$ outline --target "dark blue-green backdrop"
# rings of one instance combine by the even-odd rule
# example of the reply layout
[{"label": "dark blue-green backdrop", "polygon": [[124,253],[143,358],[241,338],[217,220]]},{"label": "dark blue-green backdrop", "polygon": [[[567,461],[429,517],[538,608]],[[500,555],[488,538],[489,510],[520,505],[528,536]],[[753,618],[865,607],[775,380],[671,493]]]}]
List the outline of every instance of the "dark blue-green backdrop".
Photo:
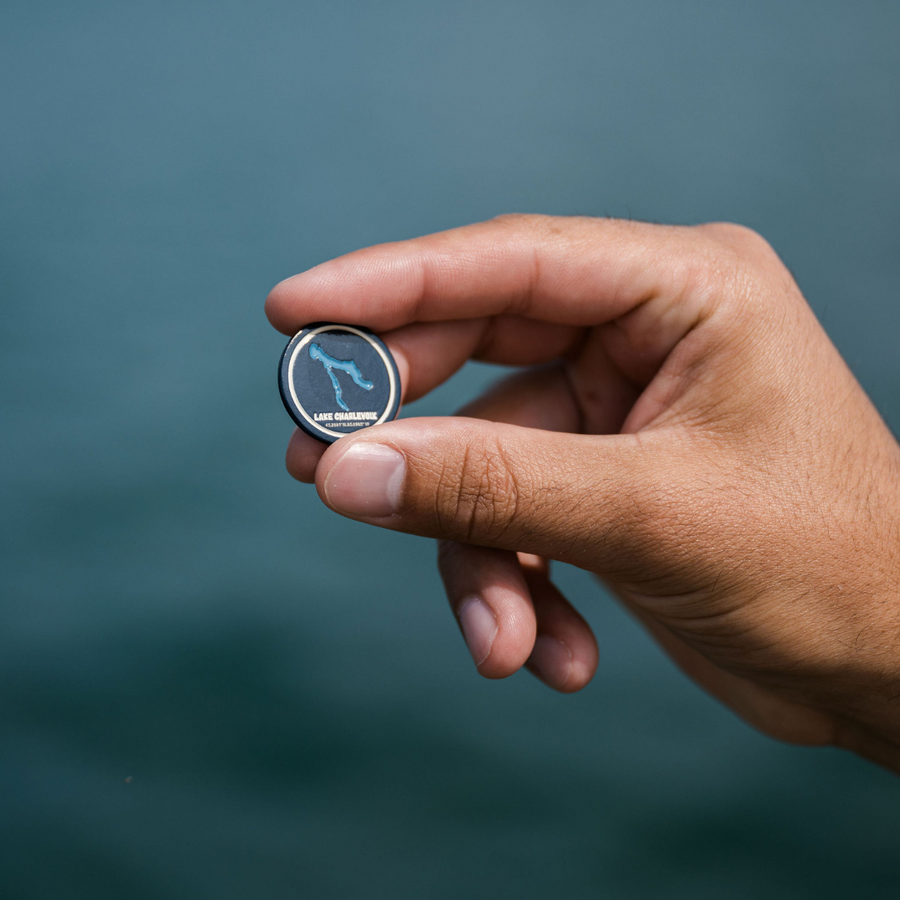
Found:
[{"label": "dark blue-green backdrop", "polygon": [[[873,766],[837,752],[794,750],[756,735],[686,681],[585,575],[561,570],[559,578],[597,630],[603,655],[595,682],[578,697],[558,697],[523,673],[501,683],[478,680],[444,602],[429,542],[341,521],[283,472],[282,455],[291,425],[279,402],[274,370],[284,342],[264,321],[261,302],[277,280],[341,252],[515,211],[631,216],[669,222],[734,219],[759,229],[783,255],[831,335],[891,423],[900,423],[900,154],[900,5],[894,2],[484,0],[347,2],[52,2],[5,0],[0,8],[0,522],[0,895],[16,900],[229,898],[701,898],[894,897],[900,877],[900,782]],[[494,374],[474,367],[406,414],[449,412]]]}]

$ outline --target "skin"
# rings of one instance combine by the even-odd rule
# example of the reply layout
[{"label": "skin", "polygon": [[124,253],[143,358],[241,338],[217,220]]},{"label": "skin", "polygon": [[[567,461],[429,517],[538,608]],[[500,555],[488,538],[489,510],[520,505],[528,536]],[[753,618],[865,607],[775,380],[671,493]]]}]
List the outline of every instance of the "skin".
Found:
[{"label": "skin", "polygon": [[787,269],[761,236],[735,225],[672,227],[603,219],[509,216],[431,236],[364,249],[313,268],[274,287],[265,308],[272,325],[290,335],[312,320],[363,324],[381,333],[397,360],[407,402],[423,396],[472,358],[522,367],[455,417],[406,419],[364,430],[327,447],[296,431],[288,444],[287,467],[295,479],[315,483],[321,499],[336,512],[374,525],[440,539],[439,562],[447,593],[479,672],[490,679],[508,676],[524,665],[557,691],[573,692],[587,684],[597,667],[597,645],[586,623],[550,581],[547,560],[571,562],[601,577],[685,672],[759,730],[792,743],[840,746],[900,771],[900,448],[815,318]]}]

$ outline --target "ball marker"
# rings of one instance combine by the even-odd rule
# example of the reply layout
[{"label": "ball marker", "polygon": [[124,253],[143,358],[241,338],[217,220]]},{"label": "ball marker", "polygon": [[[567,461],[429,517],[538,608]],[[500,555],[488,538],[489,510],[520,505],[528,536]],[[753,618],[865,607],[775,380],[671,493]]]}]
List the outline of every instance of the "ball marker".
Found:
[{"label": "ball marker", "polygon": [[395,418],[400,404],[400,381],[396,364],[387,347],[374,333],[362,327],[329,323],[315,323],[304,328],[293,337],[285,349],[279,368],[279,389],[286,409],[298,426],[312,437],[330,444],[343,436]]}]

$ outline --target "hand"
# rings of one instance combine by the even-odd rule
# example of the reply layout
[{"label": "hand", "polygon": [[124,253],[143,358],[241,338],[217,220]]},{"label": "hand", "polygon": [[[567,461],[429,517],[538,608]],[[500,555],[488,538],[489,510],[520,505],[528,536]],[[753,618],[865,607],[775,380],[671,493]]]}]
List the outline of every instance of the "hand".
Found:
[{"label": "hand", "polygon": [[295,478],[312,482],[329,508],[362,522],[441,539],[440,566],[451,604],[481,675],[504,678],[525,664],[551,687],[570,692],[585,686],[597,666],[596,643],[586,623],[550,581],[545,560],[563,560],[600,575],[687,673],[759,729],[790,742],[841,745],[900,770],[900,449],[816,320],[786,268],[759,235],[738,226],[665,227],[624,221],[513,216],[422,238],[365,249],[315,267],[276,286],[266,304],[273,325],[289,335],[315,319],[362,324],[381,332],[397,359],[407,402],[432,390],[470,358],[524,367],[454,418],[407,419],[373,427],[326,448],[297,431],[290,441],[286,465]]}]

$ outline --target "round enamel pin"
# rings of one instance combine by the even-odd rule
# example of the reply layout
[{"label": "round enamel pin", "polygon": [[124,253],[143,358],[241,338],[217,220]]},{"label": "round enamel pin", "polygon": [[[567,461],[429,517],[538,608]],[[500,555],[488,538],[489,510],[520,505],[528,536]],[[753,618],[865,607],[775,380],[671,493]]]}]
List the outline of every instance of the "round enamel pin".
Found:
[{"label": "round enamel pin", "polygon": [[303,329],[291,339],[284,352],[279,369],[279,387],[285,407],[298,426],[315,439],[329,443],[363,428],[391,420],[396,416],[400,403],[400,380],[396,365],[387,347],[373,332],[361,327],[328,323],[315,323]]}]

